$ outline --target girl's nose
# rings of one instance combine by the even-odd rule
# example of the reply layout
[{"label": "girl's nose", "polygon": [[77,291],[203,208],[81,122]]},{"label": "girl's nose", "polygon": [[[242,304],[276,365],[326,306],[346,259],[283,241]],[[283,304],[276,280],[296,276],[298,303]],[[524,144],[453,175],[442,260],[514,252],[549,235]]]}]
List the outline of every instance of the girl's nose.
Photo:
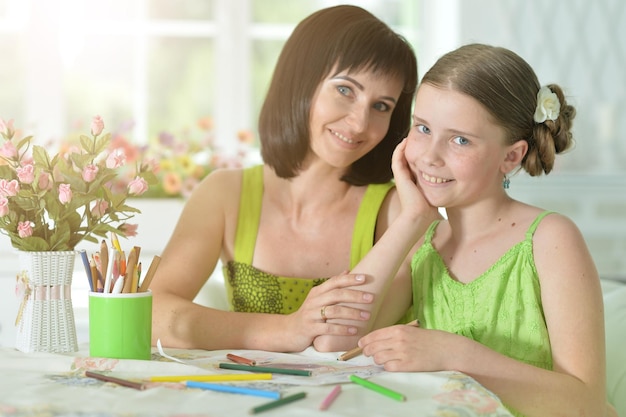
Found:
[{"label": "girl's nose", "polygon": [[439,145],[438,141],[432,139],[425,142],[421,156],[422,161],[427,165],[432,166],[441,166],[443,162],[442,155],[442,150]]}]

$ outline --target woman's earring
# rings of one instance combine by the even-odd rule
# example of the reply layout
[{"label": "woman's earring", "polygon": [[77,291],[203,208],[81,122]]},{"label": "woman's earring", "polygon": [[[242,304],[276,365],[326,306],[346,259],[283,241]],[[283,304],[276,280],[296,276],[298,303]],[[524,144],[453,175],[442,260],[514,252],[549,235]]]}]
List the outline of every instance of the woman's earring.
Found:
[{"label": "woman's earring", "polygon": [[505,173],[503,183],[503,188],[505,189],[509,189],[510,185],[510,180]]}]

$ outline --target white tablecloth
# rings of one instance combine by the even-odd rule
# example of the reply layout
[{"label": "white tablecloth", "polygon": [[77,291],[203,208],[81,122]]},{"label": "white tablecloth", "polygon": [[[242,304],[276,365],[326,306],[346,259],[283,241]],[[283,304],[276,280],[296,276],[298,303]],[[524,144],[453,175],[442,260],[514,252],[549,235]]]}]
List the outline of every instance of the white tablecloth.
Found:
[{"label": "white tablecloth", "polygon": [[[182,388],[181,384],[151,384],[151,388],[141,391],[83,377],[86,370],[106,372],[127,379],[140,380],[157,375],[180,375],[234,372],[212,368],[213,364],[225,361],[226,352],[166,350],[167,354],[186,361],[191,360],[204,365],[200,367],[170,361],[154,350],[152,360],[148,361],[89,358],[87,345],[81,345],[80,351],[70,354],[34,353],[25,354],[12,348],[0,347],[0,416],[28,416],[133,417],[222,416],[233,417],[249,415],[250,409],[272,400],[251,396]],[[402,402],[386,397],[345,380],[342,386],[342,392],[327,411],[319,412],[319,405],[335,384],[326,378],[288,377],[248,384],[264,388],[271,383],[285,395],[306,390],[307,398],[263,413],[268,416],[318,416],[322,413],[327,416],[438,416],[500,416],[511,416],[496,396],[468,376],[453,372],[427,373],[391,373],[383,371],[371,363],[363,367],[370,380],[405,395],[408,401]],[[337,363],[335,354],[318,354],[308,350],[299,354],[281,356],[303,362]],[[259,351],[236,351],[237,354],[259,357]],[[302,378],[303,386],[293,381]]]}]

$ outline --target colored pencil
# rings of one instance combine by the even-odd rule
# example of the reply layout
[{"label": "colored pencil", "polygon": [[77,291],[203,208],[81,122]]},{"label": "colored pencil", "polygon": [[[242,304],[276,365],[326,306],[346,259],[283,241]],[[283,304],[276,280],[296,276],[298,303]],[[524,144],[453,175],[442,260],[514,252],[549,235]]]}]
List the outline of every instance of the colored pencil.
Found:
[{"label": "colored pencil", "polygon": [[149,267],[145,277],[140,286],[138,292],[145,292],[147,291],[160,262],[161,256],[155,255]]},{"label": "colored pencil", "polygon": [[164,376],[153,376],[149,378],[150,381],[155,382],[178,382],[189,381],[212,382],[237,381],[266,380],[272,379],[272,373],[256,373],[254,374],[223,374],[201,375],[186,375]]},{"label": "colored pencil", "polygon": [[256,365],[256,361],[246,358],[233,354],[230,353],[226,355],[227,359],[228,359],[236,363],[254,366]]},{"label": "colored pencil", "polygon": [[342,361],[346,361],[362,354],[363,349],[360,347],[356,347],[352,349],[351,349],[339,356],[337,360]]},{"label": "colored pencil", "polygon": [[273,409],[306,397],[306,392],[301,392],[285,397],[279,399],[253,408],[250,411],[251,414],[254,414]]},{"label": "colored pencil", "polygon": [[109,382],[113,383],[127,387],[132,388],[139,390],[143,390],[147,388],[145,384],[138,382],[131,381],[102,374],[97,372],[85,371],[85,376],[88,377],[100,380],[105,382]]},{"label": "colored pencil", "polygon": [[226,363],[220,363],[218,368],[234,370],[239,370],[253,372],[260,372],[282,374],[294,375],[305,376],[311,376],[313,372],[309,370],[295,369],[281,368],[265,367],[245,365],[240,364]]},{"label": "colored pencil", "polygon": [[323,410],[327,410],[341,392],[341,385],[336,385],[333,389],[324,399],[320,405],[319,409],[323,411]]},{"label": "colored pencil", "polygon": [[406,397],[402,394],[380,385],[364,379],[359,377],[355,375],[350,375],[350,380],[355,383],[376,392],[398,401],[406,401]]},{"label": "colored pencil", "polygon": [[[362,354],[363,350],[363,349],[359,347],[356,347],[352,349],[347,351],[341,355],[339,356],[337,360],[341,361],[345,361],[353,358]],[[420,326],[420,322],[416,318],[416,320],[410,322],[405,325],[411,326],[418,327]]]},{"label": "colored pencil", "polygon": [[196,381],[186,381],[186,386],[189,388],[197,388],[221,392],[239,394],[264,397],[274,399],[278,399],[282,396],[279,391],[273,391],[256,389],[238,386],[219,384],[214,384]]}]

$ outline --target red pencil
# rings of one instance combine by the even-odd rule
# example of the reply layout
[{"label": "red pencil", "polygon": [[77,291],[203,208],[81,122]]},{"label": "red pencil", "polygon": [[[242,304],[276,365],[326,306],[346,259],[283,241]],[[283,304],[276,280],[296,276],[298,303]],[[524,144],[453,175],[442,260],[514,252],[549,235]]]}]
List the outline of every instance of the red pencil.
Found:
[{"label": "red pencil", "polygon": [[226,355],[227,359],[228,359],[236,363],[254,366],[256,365],[256,361],[246,358],[233,354],[228,354]]}]

